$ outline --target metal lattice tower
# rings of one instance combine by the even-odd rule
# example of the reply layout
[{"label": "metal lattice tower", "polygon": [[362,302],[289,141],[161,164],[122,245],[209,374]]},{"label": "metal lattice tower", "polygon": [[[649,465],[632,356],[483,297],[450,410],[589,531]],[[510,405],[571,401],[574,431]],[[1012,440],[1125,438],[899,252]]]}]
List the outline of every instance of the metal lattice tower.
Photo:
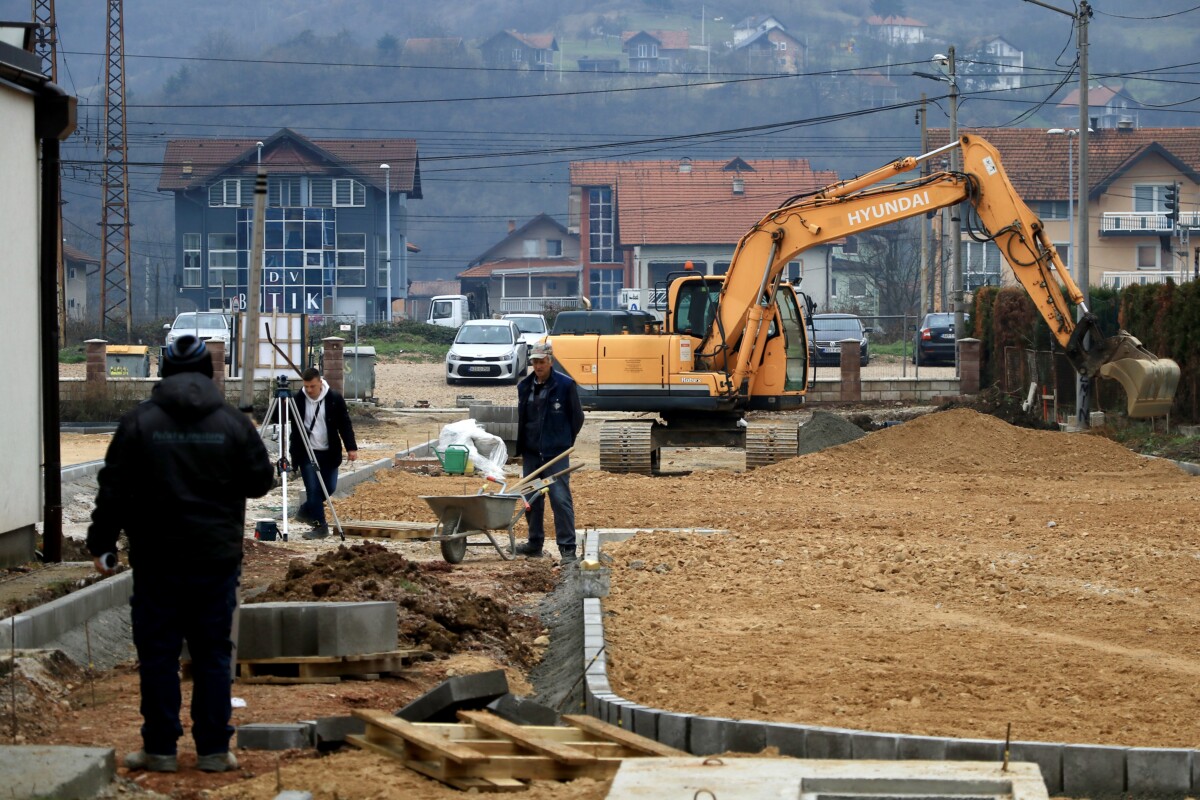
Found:
[{"label": "metal lattice tower", "polygon": [[132,336],[132,309],[129,301],[130,273],[130,227],[128,193],[128,156],[125,123],[125,71],[123,13],[123,0],[108,0],[106,48],[105,141],[102,230],[100,303],[101,307],[101,332],[106,333],[111,325],[123,324],[127,339]]},{"label": "metal lattice tower", "polygon": [[[32,0],[32,17],[37,26],[35,37],[35,51],[41,60],[42,73],[57,84],[57,31],[54,0]],[[58,285],[58,318],[60,334],[65,329],[67,319],[66,312],[67,297],[65,269],[60,236],[59,240],[60,244],[57,255]],[[62,228],[61,221],[62,207],[60,186],[58,229]]]}]

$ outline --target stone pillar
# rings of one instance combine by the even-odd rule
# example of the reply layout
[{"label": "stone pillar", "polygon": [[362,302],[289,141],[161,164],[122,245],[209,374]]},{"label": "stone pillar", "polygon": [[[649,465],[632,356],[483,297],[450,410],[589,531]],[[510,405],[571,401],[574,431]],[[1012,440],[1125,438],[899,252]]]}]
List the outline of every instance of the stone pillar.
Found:
[{"label": "stone pillar", "polygon": [[981,383],[981,341],[974,338],[965,338],[958,341],[960,370],[959,393],[965,395],[974,395],[980,393]]},{"label": "stone pillar", "polygon": [[840,342],[841,391],[840,400],[844,402],[857,402],[862,400],[861,381],[861,342],[857,339],[847,339]]},{"label": "stone pillar", "polygon": [[85,342],[86,363],[85,378],[85,396],[91,396],[104,395],[107,391],[107,341],[102,339],[92,339]]},{"label": "stone pillar", "polygon": [[213,379],[219,392],[224,396],[225,392],[225,378],[226,374],[225,361],[226,342],[219,340],[207,340],[206,347],[212,360],[213,370]]},{"label": "stone pillar", "polygon": [[323,346],[323,376],[331,388],[340,393],[344,393],[344,339],[340,337],[328,337],[322,340]]}]

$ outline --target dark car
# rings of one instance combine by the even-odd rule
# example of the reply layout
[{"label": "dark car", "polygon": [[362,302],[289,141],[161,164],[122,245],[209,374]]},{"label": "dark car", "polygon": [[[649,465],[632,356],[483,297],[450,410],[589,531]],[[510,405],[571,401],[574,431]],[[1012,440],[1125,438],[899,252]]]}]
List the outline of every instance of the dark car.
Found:
[{"label": "dark car", "polygon": [[810,353],[812,363],[819,366],[824,365],[838,366],[841,362],[841,341],[848,339],[858,339],[860,343],[860,366],[867,366],[870,360],[869,345],[867,336],[871,329],[864,327],[859,317],[851,314],[832,313],[813,315],[810,319],[811,326],[810,337]]},{"label": "dark car", "polygon": [[[956,350],[955,314],[946,312],[928,313],[923,319],[915,334],[912,360],[914,364],[930,364],[940,362],[954,363]],[[965,322],[969,322],[969,315],[964,315]]]}]

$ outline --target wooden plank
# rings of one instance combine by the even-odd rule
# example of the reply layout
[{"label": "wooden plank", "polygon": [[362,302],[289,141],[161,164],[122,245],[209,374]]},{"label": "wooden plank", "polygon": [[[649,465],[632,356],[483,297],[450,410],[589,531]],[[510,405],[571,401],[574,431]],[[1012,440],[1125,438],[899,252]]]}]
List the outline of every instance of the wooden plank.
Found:
[{"label": "wooden plank", "polygon": [[552,741],[520,726],[486,712],[468,711],[458,711],[458,717],[475,725],[484,731],[505,737],[518,744],[535,752],[546,755],[565,764],[574,765],[593,764],[596,760],[596,756],[574,748],[569,745]]},{"label": "wooden plank", "polygon": [[673,757],[686,757],[690,754],[670,747],[591,717],[583,715],[564,715],[562,718],[567,724],[608,740],[618,743],[636,752],[654,756]]},{"label": "wooden plank", "polygon": [[388,521],[352,521],[343,523],[342,528],[345,534],[351,536],[360,536],[366,538],[383,538],[417,540],[427,539],[433,536],[436,530],[436,523],[422,522]]},{"label": "wooden plank", "polygon": [[[384,711],[359,709],[353,712],[355,716],[384,732],[401,738],[440,756],[456,763],[485,763],[489,760],[488,756],[466,745],[429,732]],[[368,729],[368,739],[371,733]]]}]

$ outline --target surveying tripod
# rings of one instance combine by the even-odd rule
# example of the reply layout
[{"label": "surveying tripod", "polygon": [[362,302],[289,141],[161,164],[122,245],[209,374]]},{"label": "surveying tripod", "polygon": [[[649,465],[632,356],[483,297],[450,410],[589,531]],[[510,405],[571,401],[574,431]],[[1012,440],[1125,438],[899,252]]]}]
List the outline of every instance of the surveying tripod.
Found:
[{"label": "surveying tripod", "polygon": [[287,377],[281,375],[276,378],[277,386],[273,394],[264,417],[264,424],[268,424],[275,418],[278,432],[279,451],[276,468],[282,479],[283,498],[282,515],[282,539],[287,542],[289,521],[287,473],[292,466],[288,464],[290,435],[290,428],[293,422],[304,446],[305,453],[316,474],[317,481],[320,487],[341,540],[345,541],[345,534],[329,494],[307,432],[302,424],[303,416],[299,411],[290,390]]}]

